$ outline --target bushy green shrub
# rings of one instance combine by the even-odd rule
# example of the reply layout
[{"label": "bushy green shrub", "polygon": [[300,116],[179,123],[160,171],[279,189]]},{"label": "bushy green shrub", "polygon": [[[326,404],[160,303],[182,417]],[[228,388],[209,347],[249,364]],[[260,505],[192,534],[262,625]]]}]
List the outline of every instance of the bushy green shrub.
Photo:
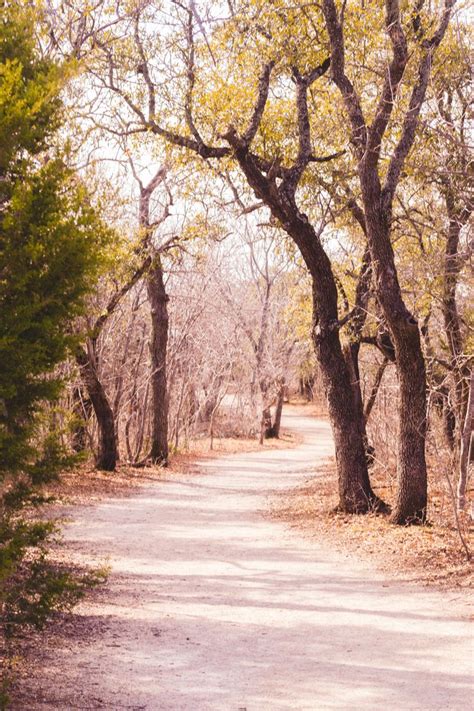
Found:
[{"label": "bushy green shrub", "polygon": [[60,395],[61,383],[56,374],[57,366],[76,344],[71,323],[84,307],[84,299],[95,283],[111,233],[99,218],[83,185],[69,168],[56,144],[56,133],[62,122],[61,87],[67,73],[65,68],[46,58],[38,45],[41,30],[34,4],[0,0],[0,519],[0,621],[4,632],[10,633],[20,624],[43,625],[51,611],[70,607],[95,578],[88,576],[77,578],[47,562],[47,544],[54,531],[53,524],[35,519],[34,509],[43,502],[41,487],[72,462],[53,429],[45,424],[42,413]]}]

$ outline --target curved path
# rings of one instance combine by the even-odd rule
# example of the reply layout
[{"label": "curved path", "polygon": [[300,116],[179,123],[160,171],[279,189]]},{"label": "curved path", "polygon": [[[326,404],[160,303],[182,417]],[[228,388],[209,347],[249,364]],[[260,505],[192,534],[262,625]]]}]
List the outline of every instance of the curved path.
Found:
[{"label": "curved path", "polygon": [[302,416],[290,408],[284,423],[303,434],[306,442],[297,448],[230,455],[203,463],[201,475],[171,476],[127,498],[114,499],[97,506],[76,510],[65,535],[78,560],[107,555],[113,570],[108,585],[95,602],[80,605],[79,637],[68,639],[68,628],[46,648],[37,681],[31,681],[37,697],[30,709],[145,709],[149,711],[316,711],[323,709],[461,710],[471,708],[472,637],[470,625],[453,606],[454,594],[431,593],[388,580],[366,567],[321,547],[263,516],[269,494],[303,482],[315,461],[333,454],[328,424]]}]

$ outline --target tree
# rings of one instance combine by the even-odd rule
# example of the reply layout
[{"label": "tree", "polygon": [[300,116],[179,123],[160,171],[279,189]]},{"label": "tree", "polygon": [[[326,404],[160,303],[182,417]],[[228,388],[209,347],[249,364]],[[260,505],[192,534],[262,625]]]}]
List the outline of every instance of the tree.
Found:
[{"label": "tree", "polygon": [[59,92],[67,71],[43,56],[37,41],[41,31],[32,8],[19,8],[16,3],[1,2],[0,47],[0,358],[2,365],[0,372],[0,611],[2,624],[26,620],[40,625],[50,608],[61,604],[62,592],[71,601],[74,589],[69,576],[55,574],[42,567],[46,540],[54,528],[53,524],[22,516],[23,511],[41,502],[40,485],[53,479],[69,460],[47,418],[47,406],[57,400],[62,384],[54,369],[75,347],[76,339],[72,333],[72,322],[83,310],[85,297],[94,285],[111,232],[102,224],[84,187],[67,165],[61,153],[55,146],[56,134],[63,118]]},{"label": "tree", "polygon": [[[113,285],[112,293],[107,293],[105,305],[96,309],[100,312],[89,326],[89,337],[84,345],[78,345],[76,349],[76,360],[82,380],[95,414],[98,426],[98,449],[95,466],[106,471],[114,471],[119,458],[119,438],[116,423],[120,396],[111,404],[101,376],[101,356],[99,342],[105,326],[126,297],[143,279],[146,283],[150,302],[153,331],[150,346],[150,351],[153,363],[151,376],[153,401],[152,416],[155,424],[152,430],[151,457],[154,461],[167,462],[167,405],[166,382],[166,341],[167,335],[166,294],[164,290],[161,254],[174,246],[177,238],[174,234],[159,245],[153,243],[153,234],[169,216],[169,203],[165,205],[160,215],[155,218],[151,215],[150,201],[156,189],[164,180],[167,170],[166,166],[161,166],[147,185],[143,185],[129,151],[128,160],[123,164],[125,180],[133,175],[139,189],[138,206],[138,225],[137,234],[116,240],[116,259],[108,276]],[[156,306],[161,303],[162,295],[165,300],[165,313]],[[160,272],[162,293],[160,291]],[[126,170],[131,167],[131,173]]]},{"label": "tree", "polygon": [[434,167],[428,158],[418,170],[419,178],[430,182],[441,198],[439,212],[444,242],[441,271],[442,277],[441,309],[446,340],[451,399],[454,406],[451,410],[454,416],[453,439],[459,443],[468,401],[470,373],[467,338],[468,330],[464,322],[468,315],[460,302],[459,293],[463,286],[462,279],[463,269],[472,251],[472,245],[463,245],[463,237],[474,210],[474,192],[473,151],[468,139],[470,115],[473,105],[472,86],[472,72],[465,43],[470,40],[468,28],[460,28],[456,35],[448,38],[449,42],[444,49],[445,61],[435,72],[432,83],[429,122],[426,151],[437,156]]},{"label": "tree", "polygon": [[[151,361],[152,405],[152,423],[151,432],[150,459],[155,463],[166,465],[168,460],[168,403],[167,380],[167,351],[169,319],[167,304],[169,298],[165,288],[163,267],[161,261],[160,250],[152,247],[150,258],[151,263],[146,278],[147,293],[150,305],[151,319],[150,357]],[[152,221],[150,206],[150,199],[157,186],[163,179],[166,171],[161,167],[146,186],[138,179],[140,189],[139,212],[139,225],[143,237],[149,242],[153,232],[166,218],[169,214],[167,205],[159,220]]]},{"label": "tree", "polygon": [[[222,278],[221,294],[229,307],[229,312],[235,320],[240,340],[247,340],[250,347],[250,361],[248,366],[252,373],[250,385],[251,400],[261,444],[264,438],[279,437],[286,377],[289,371],[291,358],[297,342],[294,333],[294,324],[289,324],[284,310],[288,305],[288,291],[292,285],[290,260],[278,230],[261,225],[256,228],[247,223],[243,232],[243,239],[249,253],[246,259],[241,258],[241,265],[237,254],[234,263],[234,272],[242,272],[238,288],[234,279]],[[271,406],[276,402],[275,418],[272,422]]]},{"label": "tree", "polygon": [[474,412],[474,368],[470,376],[470,384],[464,423],[461,433],[460,453],[459,462],[459,476],[457,492],[457,505],[459,510],[464,510],[466,503],[466,494],[468,478],[468,472],[469,462],[473,455]]},{"label": "tree", "polygon": [[[400,387],[398,475],[399,481],[396,506],[392,516],[393,523],[404,524],[424,521],[426,517],[427,495],[427,479],[425,455],[426,415],[426,374],[417,321],[404,302],[398,278],[393,247],[390,239],[394,199],[406,160],[415,140],[419,117],[427,89],[434,55],[446,32],[454,0],[447,0],[435,30],[425,29],[424,2],[417,3],[403,21],[398,0],[386,0],[385,27],[390,42],[392,55],[384,70],[384,79],[373,118],[369,125],[363,109],[360,92],[346,71],[345,52],[345,37],[352,8],[338,12],[335,0],[323,0],[323,8],[331,49],[331,75],[342,96],[345,113],[351,128],[351,141],[356,160],[369,247],[375,275],[376,292],[389,328],[395,348]],[[390,156],[387,169],[383,169],[381,163],[382,145],[404,80],[411,89],[409,104],[404,110],[400,138],[387,148]],[[407,22],[410,24],[417,64],[413,74],[407,66],[410,59]]]}]

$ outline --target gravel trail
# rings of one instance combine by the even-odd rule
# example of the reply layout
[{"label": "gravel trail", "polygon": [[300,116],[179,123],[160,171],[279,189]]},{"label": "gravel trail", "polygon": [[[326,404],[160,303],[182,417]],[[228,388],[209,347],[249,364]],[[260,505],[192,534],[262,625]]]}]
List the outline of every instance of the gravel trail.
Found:
[{"label": "gravel trail", "polygon": [[456,593],[430,592],[389,579],[361,563],[338,554],[263,516],[270,495],[303,482],[314,464],[331,455],[333,447],[328,423],[303,416],[290,407],[283,424],[304,435],[304,443],[293,449],[243,453],[208,460],[201,465],[202,474],[171,475],[128,497],[112,499],[96,506],[75,509],[72,522],[65,527],[65,539],[78,562],[107,557],[112,569],[109,583],[93,602],[81,603],[76,615],[77,634],[68,628],[45,647],[39,672],[29,682],[36,698],[27,711],[86,709],[169,711],[319,711],[325,709],[363,710],[394,708],[402,710],[466,710],[472,708],[473,639],[471,625]]}]

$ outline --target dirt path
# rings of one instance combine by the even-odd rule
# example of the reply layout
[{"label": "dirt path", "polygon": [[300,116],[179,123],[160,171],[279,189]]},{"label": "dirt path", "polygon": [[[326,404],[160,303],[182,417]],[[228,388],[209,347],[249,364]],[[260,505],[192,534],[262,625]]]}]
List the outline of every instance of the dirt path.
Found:
[{"label": "dirt path", "polygon": [[429,593],[385,579],[366,567],[321,548],[263,516],[269,494],[302,482],[314,462],[333,453],[328,424],[290,412],[285,423],[303,433],[306,443],[294,449],[231,455],[204,463],[206,474],[170,477],[132,496],[76,511],[74,522],[66,528],[66,537],[79,560],[90,560],[90,553],[109,557],[112,571],[108,587],[95,602],[80,606],[80,635],[70,639],[68,626],[44,650],[43,666],[31,683],[37,699],[28,709],[137,709],[176,711],[315,711],[330,709],[458,710],[471,708],[472,632],[454,594]]}]

